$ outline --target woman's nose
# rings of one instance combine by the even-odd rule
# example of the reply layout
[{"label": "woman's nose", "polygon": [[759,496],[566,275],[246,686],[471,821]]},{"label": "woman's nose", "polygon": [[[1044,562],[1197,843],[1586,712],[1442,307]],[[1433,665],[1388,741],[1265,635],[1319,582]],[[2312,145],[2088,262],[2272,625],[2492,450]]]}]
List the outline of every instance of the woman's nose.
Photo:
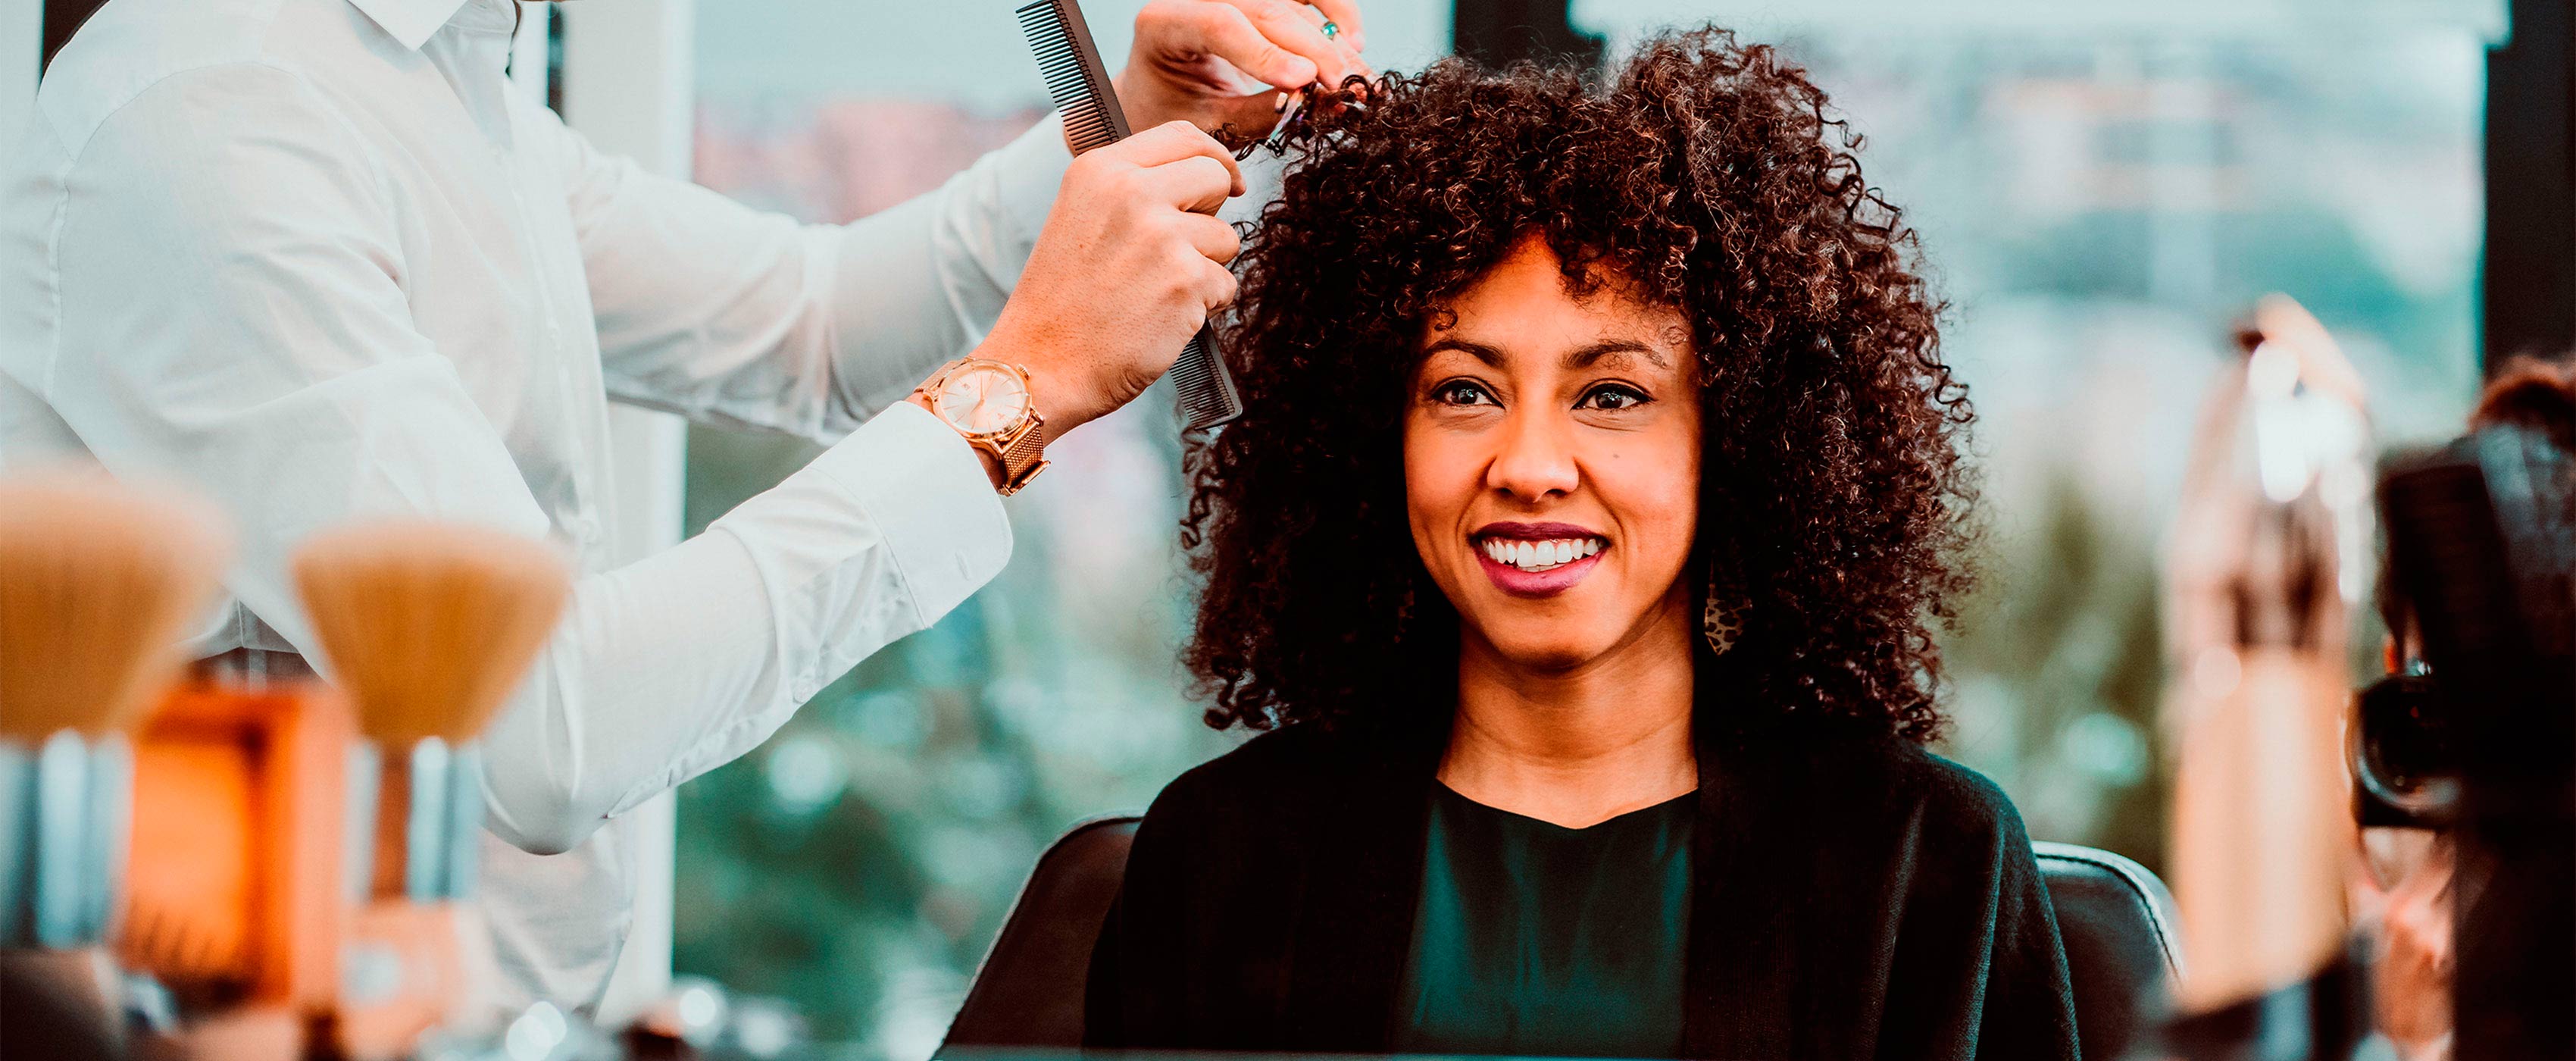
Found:
[{"label": "woman's nose", "polygon": [[1497,438],[1498,449],[1488,467],[1488,486],[1528,501],[1571,492],[1578,485],[1580,475],[1573,453],[1571,425],[1563,417],[1549,415],[1550,410],[1513,410]]}]

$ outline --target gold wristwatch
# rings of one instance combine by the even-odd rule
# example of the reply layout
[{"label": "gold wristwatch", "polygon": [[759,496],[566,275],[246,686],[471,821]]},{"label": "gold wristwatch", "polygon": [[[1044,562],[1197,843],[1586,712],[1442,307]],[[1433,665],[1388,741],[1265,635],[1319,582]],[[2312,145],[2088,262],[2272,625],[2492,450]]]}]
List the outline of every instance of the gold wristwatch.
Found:
[{"label": "gold wristwatch", "polygon": [[998,492],[1006,497],[1025,487],[1048,463],[1042,456],[1045,443],[1044,420],[1033,407],[1028,374],[1021,366],[988,359],[966,358],[947,363],[917,390],[933,412],[975,447],[993,455],[1004,472]]}]

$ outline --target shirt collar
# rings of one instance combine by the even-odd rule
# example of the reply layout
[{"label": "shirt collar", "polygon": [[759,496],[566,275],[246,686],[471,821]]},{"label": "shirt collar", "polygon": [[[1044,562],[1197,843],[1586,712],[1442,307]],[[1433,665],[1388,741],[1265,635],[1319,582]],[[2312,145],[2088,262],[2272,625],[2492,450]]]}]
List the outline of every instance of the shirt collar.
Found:
[{"label": "shirt collar", "polygon": [[418,50],[441,28],[462,18],[485,16],[497,12],[500,18],[513,18],[515,5],[508,0],[348,0],[351,4],[367,16],[405,48]]}]

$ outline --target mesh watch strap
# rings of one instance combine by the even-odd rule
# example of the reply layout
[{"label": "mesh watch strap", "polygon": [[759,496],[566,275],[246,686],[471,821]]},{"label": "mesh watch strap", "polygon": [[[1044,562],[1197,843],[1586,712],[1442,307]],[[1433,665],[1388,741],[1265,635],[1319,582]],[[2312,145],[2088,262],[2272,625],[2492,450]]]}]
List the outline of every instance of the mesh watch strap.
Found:
[{"label": "mesh watch strap", "polygon": [[1025,486],[1047,462],[1041,456],[1045,443],[1045,429],[1042,421],[1035,421],[1007,445],[998,449],[995,454],[1002,466],[1005,479],[1001,492],[1006,496]]}]

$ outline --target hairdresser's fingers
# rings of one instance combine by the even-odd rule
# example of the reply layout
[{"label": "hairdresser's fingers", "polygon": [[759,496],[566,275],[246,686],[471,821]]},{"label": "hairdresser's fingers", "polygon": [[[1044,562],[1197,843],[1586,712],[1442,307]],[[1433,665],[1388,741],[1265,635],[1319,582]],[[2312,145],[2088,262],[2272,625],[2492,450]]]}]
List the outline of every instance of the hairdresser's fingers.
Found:
[{"label": "hairdresser's fingers", "polygon": [[1231,304],[1237,294],[1237,279],[1227,267],[1205,258],[1198,258],[1191,270],[1194,289],[1206,311],[1211,314]]},{"label": "hairdresser's fingers", "polygon": [[[1310,60],[1318,69],[1318,79],[1329,85],[1339,85],[1346,77],[1369,74],[1368,68],[1349,45],[1327,36],[1322,32],[1318,9],[1296,0],[1223,0],[1240,9],[1265,36],[1277,44]],[[1303,87],[1283,84],[1282,88]]]},{"label": "hairdresser's fingers", "polygon": [[1364,68],[1355,54],[1325,37],[1318,26],[1299,12],[1305,6],[1289,0],[1199,0],[1197,16],[1205,37],[1199,44],[1211,54],[1276,87],[1293,90],[1320,81],[1333,85]]},{"label": "hairdresser's fingers", "polygon": [[1176,220],[1182,234],[1201,255],[1216,263],[1231,263],[1241,251],[1241,236],[1232,225],[1212,215],[1203,213],[1187,213],[1179,216]]},{"label": "hairdresser's fingers", "polygon": [[[1374,70],[1359,54],[1364,51],[1365,37],[1357,28],[1356,21],[1347,21],[1315,5],[1318,0],[1296,0],[1292,8],[1298,15],[1348,54],[1353,65],[1369,76],[1374,76]],[[1335,11],[1346,12],[1349,20],[1358,19],[1356,0],[1329,0]]]},{"label": "hairdresser's fingers", "polygon": [[1193,155],[1176,161],[1139,169],[1134,178],[1140,182],[1143,195],[1149,201],[1169,204],[1194,214],[1213,214],[1239,188],[1227,167],[1202,155]]},{"label": "hairdresser's fingers", "polygon": [[1162,30],[1154,41],[1158,49],[1177,58],[1208,55],[1221,57],[1245,74],[1272,85],[1293,87],[1311,83],[1319,76],[1314,62],[1269,40],[1240,10],[1221,0],[1153,0],[1138,15],[1139,47],[1145,46],[1148,27]]},{"label": "hairdresser's fingers", "polygon": [[1227,195],[1240,194],[1246,189],[1239,168],[1231,152],[1203,130],[1184,120],[1172,120],[1137,133],[1124,140],[1084,155],[1085,159],[1106,153],[1117,161],[1142,168],[1152,168],[1196,157],[1208,159],[1218,164],[1226,176]]},{"label": "hairdresser's fingers", "polygon": [[1355,53],[1365,51],[1366,37],[1358,0],[1309,0],[1313,8],[1336,25],[1338,36],[1332,39],[1344,44]]}]

